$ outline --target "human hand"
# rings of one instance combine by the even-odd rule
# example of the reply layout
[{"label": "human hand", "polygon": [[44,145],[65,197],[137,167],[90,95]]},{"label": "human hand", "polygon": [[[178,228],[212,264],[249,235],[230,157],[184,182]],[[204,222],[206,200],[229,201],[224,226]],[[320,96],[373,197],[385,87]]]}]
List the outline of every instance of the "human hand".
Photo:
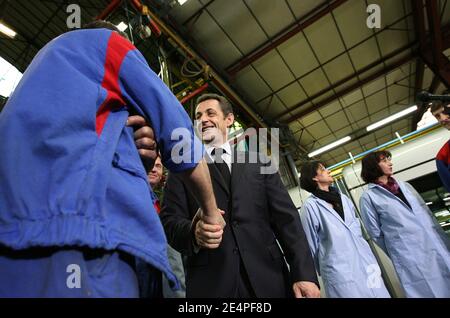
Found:
[{"label": "human hand", "polygon": [[200,209],[199,214],[202,221],[206,224],[213,225],[217,225],[221,227],[222,230],[225,227],[226,223],[223,217],[225,213],[222,209],[218,209],[214,212],[210,213],[205,213]]},{"label": "human hand", "polygon": [[296,298],[320,298],[320,291],[318,287],[315,283],[306,281],[298,281],[300,282],[295,282],[293,285],[293,290]]},{"label": "human hand", "polygon": [[195,241],[198,246],[201,247],[212,249],[218,248],[221,242],[224,228],[226,224],[225,220],[223,218],[224,211],[218,209],[218,212],[221,212],[213,216],[206,216],[200,208],[194,217],[193,221]]},{"label": "human hand", "polygon": [[144,117],[137,115],[133,115],[128,118],[127,122],[127,126],[132,126],[135,128],[134,137],[135,143],[139,153],[147,168],[151,168],[158,155],[157,144],[155,140],[154,132],[153,130],[146,121]]}]

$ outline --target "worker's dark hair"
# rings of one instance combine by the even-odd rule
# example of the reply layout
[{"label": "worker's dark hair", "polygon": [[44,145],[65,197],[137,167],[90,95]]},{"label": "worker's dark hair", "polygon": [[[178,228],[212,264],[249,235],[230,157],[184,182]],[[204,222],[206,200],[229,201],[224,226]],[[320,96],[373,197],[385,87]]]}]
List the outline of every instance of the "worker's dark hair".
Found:
[{"label": "worker's dark hair", "polygon": [[120,35],[128,40],[130,39],[126,33],[119,30],[118,27],[111,23],[107,21],[101,20],[95,20],[93,21],[88,23],[83,26],[82,29],[94,29],[103,28],[107,29],[112,30],[120,34]]},{"label": "worker's dark hair", "polygon": [[319,161],[310,161],[303,164],[300,170],[300,186],[305,190],[311,193],[315,191],[318,187],[317,182],[312,179],[317,176],[317,171],[319,167],[323,163]]},{"label": "worker's dark hair", "polygon": [[[450,103],[446,102],[438,101],[433,101],[431,104],[430,111],[433,113],[439,110],[443,107],[447,107],[447,109],[450,105]],[[450,89],[444,89],[446,90],[442,91],[442,95],[450,95]]]},{"label": "worker's dark hair", "polygon": [[384,150],[382,151],[378,151],[372,152],[365,156],[362,160],[362,167],[361,176],[363,180],[367,183],[373,183],[380,177],[384,174],[379,166],[380,161],[385,158],[391,158],[392,156],[389,151]]},{"label": "worker's dark hair", "polygon": [[206,100],[212,100],[210,99],[216,100],[218,101],[222,111],[224,113],[224,117],[231,113],[233,113],[233,109],[230,102],[224,97],[220,95],[211,93],[206,93],[208,94],[204,94],[197,98],[196,103],[196,105]]},{"label": "worker's dark hair", "polygon": [[431,113],[433,113],[437,111],[441,108],[445,106],[444,105],[441,101],[433,101],[431,104],[430,109]]}]

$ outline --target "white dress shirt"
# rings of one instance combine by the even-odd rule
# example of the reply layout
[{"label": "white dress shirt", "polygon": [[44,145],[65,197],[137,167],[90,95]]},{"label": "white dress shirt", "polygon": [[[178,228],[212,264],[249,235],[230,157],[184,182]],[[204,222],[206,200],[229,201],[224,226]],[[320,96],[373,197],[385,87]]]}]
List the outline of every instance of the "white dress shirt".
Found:
[{"label": "white dress shirt", "polygon": [[227,165],[231,174],[231,166],[232,160],[231,149],[231,145],[227,142],[225,143],[219,147],[215,147],[207,144],[206,146],[205,144],[206,151],[208,155],[212,162],[216,161],[213,159],[215,159],[212,155],[212,151],[216,148],[222,148],[223,150],[222,159]]}]

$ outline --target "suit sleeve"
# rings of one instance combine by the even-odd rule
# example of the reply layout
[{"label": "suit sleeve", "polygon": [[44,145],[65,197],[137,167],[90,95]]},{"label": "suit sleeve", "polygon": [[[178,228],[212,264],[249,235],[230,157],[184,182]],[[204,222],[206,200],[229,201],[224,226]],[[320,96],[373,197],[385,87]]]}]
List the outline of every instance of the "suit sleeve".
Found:
[{"label": "suit sleeve", "polygon": [[373,205],[371,200],[369,196],[365,192],[360,200],[360,205],[361,217],[364,224],[370,237],[376,242],[378,246],[382,248],[384,252],[388,254],[386,248],[384,240],[384,236],[381,230],[381,224],[379,220],[378,214],[375,207]]},{"label": "suit sleeve", "polygon": [[128,104],[134,108],[137,112],[148,120],[154,131],[156,139],[160,148],[163,163],[171,172],[178,172],[194,168],[203,156],[203,146],[199,140],[195,135],[191,120],[182,106],[170,90],[150,68],[141,53],[136,49],[128,52],[123,61],[120,68],[119,79],[122,93]]},{"label": "suit sleeve", "polygon": [[319,240],[318,233],[320,229],[319,222],[314,214],[312,207],[307,204],[304,204],[301,209],[300,214],[301,222],[309,245],[317,271],[320,276],[320,268],[318,260],[319,244]]},{"label": "suit sleeve", "polygon": [[271,223],[277,239],[281,245],[290,268],[291,278],[292,282],[305,281],[314,282],[319,286],[313,260],[303,228],[301,223],[299,214],[282,182],[278,173],[265,174],[265,181],[267,200],[269,207]]},{"label": "suit sleeve", "polygon": [[163,225],[168,242],[174,249],[184,255],[192,255],[194,250],[193,239],[191,228],[191,218],[189,212],[189,205],[187,191],[180,177],[174,174],[169,173],[165,188],[164,189],[164,195],[161,212],[160,213],[160,218]]}]

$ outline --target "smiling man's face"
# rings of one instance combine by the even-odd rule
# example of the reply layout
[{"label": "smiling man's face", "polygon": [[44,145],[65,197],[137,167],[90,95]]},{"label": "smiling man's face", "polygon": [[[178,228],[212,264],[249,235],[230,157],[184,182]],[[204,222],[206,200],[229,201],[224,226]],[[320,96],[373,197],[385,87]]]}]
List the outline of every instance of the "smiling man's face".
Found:
[{"label": "smiling man's face", "polygon": [[227,141],[227,128],[234,122],[234,115],[231,113],[225,116],[217,100],[213,99],[209,99],[201,102],[197,105],[195,118],[197,122],[197,129],[203,142],[207,144],[212,144],[216,146],[219,146],[223,144]]}]

